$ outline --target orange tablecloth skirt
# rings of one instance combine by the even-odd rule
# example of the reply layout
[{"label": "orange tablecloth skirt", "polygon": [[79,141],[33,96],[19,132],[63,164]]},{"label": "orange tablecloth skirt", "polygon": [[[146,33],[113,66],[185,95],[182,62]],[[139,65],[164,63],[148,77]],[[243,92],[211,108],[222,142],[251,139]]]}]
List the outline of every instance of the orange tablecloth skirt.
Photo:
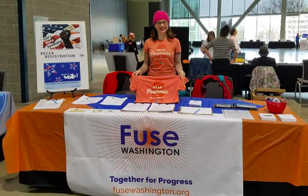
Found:
[{"label": "orange tablecloth skirt", "polygon": [[[258,113],[269,113],[265,108],[250,112],[256,120],[243,120],[243,149],[244,181],[251,181],[274,182],[285,182],[290,183],[296,186],[308,186],[308,125],[287,107],[284,113],[292,113],[297,119],[297,123],[283,123],[279,120],[276,122],[267,122],[259,120]],[[59,110],[33,110],[34,104],[17,111],[11,119],[7,123],[7,133],[4,139],[3,146],[7,170],[8,173],[17,173],[21,171],[47,171],[66,172],[66,161],[64,131],[64,121],[63,114],[66,109],[77,106],[71,104],[73,98],[68,98]],[[264,104],[264,102],[257,102],[253,102],[259,104]],[[82,106],[82,108],[90,108],[87,106]]]}]

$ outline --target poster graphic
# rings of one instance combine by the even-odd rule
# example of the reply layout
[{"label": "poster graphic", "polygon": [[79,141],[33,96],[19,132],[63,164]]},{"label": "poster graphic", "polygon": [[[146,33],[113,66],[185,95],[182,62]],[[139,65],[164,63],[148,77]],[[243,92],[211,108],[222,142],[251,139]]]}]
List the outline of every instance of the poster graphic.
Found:
[{"label": "poster graphic", "polygon": [[88,68],[88,56],[86,35],[85,28],[85,21],[37,21],[35,24],[36,57],[37,63],[37,91],[40,93],[48,91],[52,92],[67,91],[78,90],[89,89]]},{"label": "poster graphic", "polygon": [[52,49],[50,50],[57,49],[79,49],[82,47],[81,36],[81,28],[79,24],[44,24],[42,25],[41,44],[43,49]]},{"label": "poster graphic", "polygon": [[44,80],[46,89],[50,89],[50,90],[54,89],[58,89],[59,87],[72,88],[78,88],[81,86],[80,71],[80,63],[78,62],[66,62],[62,63],[45,63],[44,66]]}]

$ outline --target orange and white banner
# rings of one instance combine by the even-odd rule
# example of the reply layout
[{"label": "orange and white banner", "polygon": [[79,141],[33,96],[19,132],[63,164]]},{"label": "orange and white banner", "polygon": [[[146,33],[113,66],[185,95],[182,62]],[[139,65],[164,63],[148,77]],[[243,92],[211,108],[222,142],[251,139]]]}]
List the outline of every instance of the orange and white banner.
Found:
[{"label": "orange and white banner", "polygon": [[67,168],[67,178],[70,189],[75,192],[91,195],[123,195],[130,196],[134,195],[147,196],[159,195],[208,196],[226,195],[231,196],[243,196],[242,128],[242,120],[217,118],[209,116],[203,116],[155,113],[132,113],[84,109],[71,109],[65,112],[65,133]]}]

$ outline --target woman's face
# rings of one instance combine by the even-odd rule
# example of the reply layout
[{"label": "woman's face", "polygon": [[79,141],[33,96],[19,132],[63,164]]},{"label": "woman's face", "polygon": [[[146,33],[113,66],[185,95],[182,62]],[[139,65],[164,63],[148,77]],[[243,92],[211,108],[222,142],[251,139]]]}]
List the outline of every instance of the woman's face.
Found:
[{"label": "woman's face", "polygon": [[237,35],[237,30],[235,30],[234,33],[234,35]]},{"label": "woman's face", "polygon": [[164,20],[160,20],[155,23],[155,27],[159,34],[160,33],[166,33],[168,29],[168,21]]},{"label": "woman's face", "polygon": [[209,35],[209,40],[211,41],[216,37],[212,34]]}]

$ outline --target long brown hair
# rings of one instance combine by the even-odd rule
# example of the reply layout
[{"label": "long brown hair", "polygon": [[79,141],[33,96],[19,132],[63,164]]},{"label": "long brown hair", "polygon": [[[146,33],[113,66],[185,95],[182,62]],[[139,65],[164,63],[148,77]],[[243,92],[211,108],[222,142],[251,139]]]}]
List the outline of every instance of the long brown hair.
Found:
[{"label": "long brown hair", "polygon": [[215,39],[215,32],[214,31],[210,31],[208,34],[207,40],[208,44],[210,42],[209,37],[211,35],[213,35]]},{"label": "long brown hair", "polygon": [[[170,41],[174,39],[176,35],[173,33],[170,27],[168,27],[168,29],[166,33],[167,35],[167,39]],[[158,33],[155,27],[154,27],[152,31],[151,32],[151,37],[154,41],[158,40]]]}]

